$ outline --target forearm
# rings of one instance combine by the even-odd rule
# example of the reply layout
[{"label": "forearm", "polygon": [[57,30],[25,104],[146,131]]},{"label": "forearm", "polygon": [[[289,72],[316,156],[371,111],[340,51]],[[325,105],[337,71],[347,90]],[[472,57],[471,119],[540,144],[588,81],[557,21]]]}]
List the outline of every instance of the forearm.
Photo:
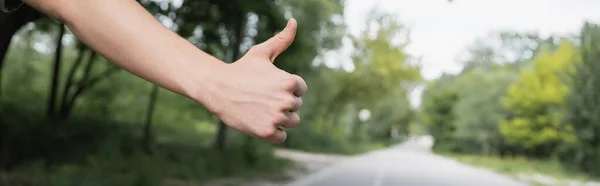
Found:
[{"label": "forearm", "polygon": [[129,0],[25,0],[31,5],[63,21],[77,37],[107,59],[126,70],[138,76],[155,83],[162,87],[189,97],[192,91],[196,94],[202,94],[189,87],[203,86],[215,77],[211,74],[224,65],[221,61],[203,52],[187,41],[165,27],[135,1]]}]

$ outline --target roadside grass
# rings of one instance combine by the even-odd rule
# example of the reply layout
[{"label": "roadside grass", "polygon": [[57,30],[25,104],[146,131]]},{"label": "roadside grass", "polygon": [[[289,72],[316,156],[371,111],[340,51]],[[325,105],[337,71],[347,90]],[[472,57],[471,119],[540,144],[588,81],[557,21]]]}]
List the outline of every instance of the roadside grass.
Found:
[{"label": "roadside grass", "polygon": [[282,148],[286,148],[303,151],[303,152],[318,153],[326,153],[331,154],[348,155],[352,156],[355,155],[359,155],[365,153],[382,149],[389,147],[389,144],[382,142],[364,142],[362,143],[338,143],[329,147],[311,146],[308,145],[304,146],[281,146]]},{"label": "roadside grass", "polygon": [[522,157],[509,157],[487,156],[462,154],[443,152],[436,152],[436,154],[451,158],[463,163],[471,165],[476,167],[483,168],[506,175],[515,179],[529,183],[533,185],[538,185],[542,186],[547,185],[569,185],[574,181],[581,183],[590,182],[596,182],[600,181],[600,178],[594,178],[578,171],[571,170],[562,166],[558,161],[552,160],[545,160],[533,159]]},{"label": "roadside grass", "polygon": [[403,142],[399,140],[364,139],[356,140],[349,139],[346,137],[332,136],[325,133],[303,132],[307,129],[298,128],[300,129],[288,131],[288,140],[284,143],[277,146],[283,148],[299,150],[305,152],[324,153],[346,155],[357,155],[369,152],[386,148]]}]

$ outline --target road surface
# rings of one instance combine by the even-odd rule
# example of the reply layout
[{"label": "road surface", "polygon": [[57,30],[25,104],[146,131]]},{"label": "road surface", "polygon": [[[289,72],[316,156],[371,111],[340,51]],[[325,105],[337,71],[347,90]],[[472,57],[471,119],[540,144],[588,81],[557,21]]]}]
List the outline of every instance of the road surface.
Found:
[{"label": "road surface", "polygon": [[288,186],[525,186],[526,184],[520,183],[509,178],[489,171],[477,168],[446,158],[439,156],[429,152],[428,148],[413,142],[409,142],[399,146],[366,154],[358,157],[348,159],[309,175],[287,185]]}]

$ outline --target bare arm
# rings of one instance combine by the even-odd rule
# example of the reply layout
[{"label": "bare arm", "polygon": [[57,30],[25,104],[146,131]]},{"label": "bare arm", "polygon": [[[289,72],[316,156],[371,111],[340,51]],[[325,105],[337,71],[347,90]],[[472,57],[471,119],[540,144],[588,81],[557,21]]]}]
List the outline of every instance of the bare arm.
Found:
[{"label": "bare arm", "polygon": [[139,4],[133,0],[23,0],[29,5],[47,14],[64,22],[74,33],[81,40],[110,61],[136,75],[174,92],[184,95],[204,105],[230,127],[253,136],[257,136],[272,142],[283,142],[286,138],[286,132],[277,130],[277,126],[292,128],[300,124],[297,112],[302,104],[301,98],[306,92],[306,83],[299,77],[276,68],[271,62],[292,43],[296,32],[296,21],[291,19],[286,28],[276,36],[261,44],[255,46],[241,59],[232,64],[226,64],[202,51],[161,24]]},{"label": "bare arm", "polygon": [[[133,0],[24,0],[28,3],[41,10],[49,12],[51,16],[61,19],[77,37],[107,59],[126,70],[145,79],[177,93],[190,96],[187,88],[198,81],[206,81],[212,77],[210,73],[220,68],[224,63],[203,52],[161,24],[139,4]],[[190,74],[198,74],[193,77],[185,77]]]}]

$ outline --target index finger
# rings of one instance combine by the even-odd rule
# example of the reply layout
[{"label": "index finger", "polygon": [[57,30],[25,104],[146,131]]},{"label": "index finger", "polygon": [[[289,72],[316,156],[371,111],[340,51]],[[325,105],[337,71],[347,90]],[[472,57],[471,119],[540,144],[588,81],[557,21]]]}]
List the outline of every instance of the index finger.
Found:
[{"label": "index finger", "polygon": [[296,81],[297,85],[296,90],[294,93],[295,96],[301,97],[305,95],[307,91],[308,88],[306,82],[300,76],[296,75],[294,75],[297,80]]}]

